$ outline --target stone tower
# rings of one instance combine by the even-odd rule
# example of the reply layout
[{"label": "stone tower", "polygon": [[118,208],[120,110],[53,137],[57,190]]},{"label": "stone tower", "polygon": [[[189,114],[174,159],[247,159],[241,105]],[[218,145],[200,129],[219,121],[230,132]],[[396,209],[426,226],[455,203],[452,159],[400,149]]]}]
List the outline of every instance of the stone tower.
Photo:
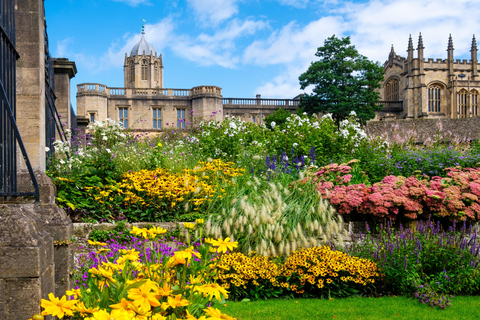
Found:
[{"label": "stone tower", "polygon": [[125,54],[124,73],[124,88],[163,88],[163,66],[161,54],[157,56],[157,52],[154,48],[145,38],[144,26],[142,26],[141,40],[132,48],[130,55]]}]

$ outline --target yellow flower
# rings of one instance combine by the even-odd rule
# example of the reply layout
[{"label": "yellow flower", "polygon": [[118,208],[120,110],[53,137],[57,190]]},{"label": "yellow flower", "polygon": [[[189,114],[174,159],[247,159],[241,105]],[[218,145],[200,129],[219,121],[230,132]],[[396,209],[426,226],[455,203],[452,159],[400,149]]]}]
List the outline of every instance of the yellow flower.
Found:
[{"label": "yellow flower", "polygon": [[210,302],[213,297],[214,297],[219,301],[221,301],[221,295],[227,299],[228,299],[228,294],[226,290],[222,287],[216,283],[212,283],[210,284],[206,284],[201,286],[197,286],[196,285],[195,290],[203,294],[204,297],[209,296],[209,297]]},{"label": "yellow flower", "polygon": [[204,223],[204,219],[196,219],[195,223],[199,225],[203,225]]},{"label": "yellow flower", "polygon": [[186,264],[193,257],[191,256],[196,256],[197,258],[201,258],[201,254],[197,252],[194,252],[192,248],[188,248],[181,251],[176,251],[172,257],[171,257],[167,263],[167,266],[172,267],[173,267],[179,264]]},{"label": "yellow flower", "polygon": [[167,296],[168,296],[174,291],[170,288],[172,287],[165,281],[162,286],[162,287],[157,288],[157,295],[162,297]]},{"label": "yellow flower", "polygon": [[211,307],[208,308],[204,310],[206,314],[210,316],[210,317],[206,319],[212,320],[235,320],[235,319],[229,316],[222,314],[221,311],[215,308]]},{"label": "yellow flower", "polygon": [[123,310],[128,313],[133,318],[135,315],[135,311],[133,311],[134,306],[133,306],[132,302],[129,301],[124,298],[122,298],[121,302],[117,304],[110,305],[109,307],[113,309]]},{"label": "yellow flower", "polygon": [[150,230],[149,228],[149,230],[157,234],[163,234],[167,232],[167,230],[163,228],[153,226]]},{"label": "yellow flower", "polygon": [[106,243],[94,241],[88,240],[89,245],[96,246],[104,246],[108,245]]},{"label": "yellow flower", "polygon": [[160,142],[156,145],[159,147],[162,147],[162,144]]},{"label": "yellow flower", "polygon": [[99,311],[99,307],[93,308],[87,308],[84,303],[85,302],[79,302],[76,307],[76,311],[78,311],[82,316],[86,316],[88,314],[92,314],[95,312]]},{"label": "yellow flower", "polygon": [[145,310],[150,310],[151,306],[160,306],[160,302],[156,299],[155,294],[156,293],[151,290],[155,287],[151,281],[148,281],[138,288],[128,290],[128,298],[132,300],[134,305],[138,308]]},{"label": "yellow flower", "polygon": [[88,273],[91,273],[93,277],[97,278],[99,281],[99,287],[101,291],[105,285],[109,286],[111,284],[115,283],[116,281],[113,277],[113,272],[105,269],[101,267],[98,267],[98,269],[94,268],[89,269]]},{"label": "yellow flower", "polygon": [[96,320],[131,320],[132,317],[131,317],[129,313],[124,310],[117,309],[119,310],[112,310],[110,314],[107,311],[103,310],[98,311],[93,314],[93,319]]},{"label": "yellow flower", "polygon": [[164,303],[162,303],[162,307],[165,311],[169,307],[175,308],[179,307],[188,306],[189,304],[189,300],[185,299],[182,299],[182,295],[180,294],[177,295],[173,297],[171,296],[170,295],[167,299],[168,301]]},{"label": "yellow flower", "polygon": [[119,250],[119,252],[124,255],[117,260],[117,264],[122,264],[127,260],[134,261],[138,261],[140,252],[139,252],[134,249],[128,250],[123,249]]},{"label": "yellow flower", "polygon": [[110,251],[110,249],[104,248],[100,248],[98,251],[98,253],[106,252]]},{"label": "yellow flower", "polygon": [[76,298],[81,297],[81,290],[79,289],[70,289],[72,290],[67,290],[66,293],[67,296],[74,296],[74,299],[78,299]]},{"label": "yellow flower", "polygon": [[190,229],[191,230],[195,229],[195,224],[186,222],[184,223],[183,224],[186,229]]},{"label": "yellow flower", "polygon": [[143,238],[147,238],[148,240],[148,230],[145,228],[139,228],[135,226],[133,226],[131,231],[129,232],[138,236],[142,236]]},{"label": "yellow flower", "polygon": [[45,309],[42,313],[42,315],[47,315],[58,316],[61,320],[65,315],[69,316],[73,315],[73,311],[75,310],[75,305],[77,302],[77,300],[71,300],[67,301],[65,295],[60,299],[56,297],[51,292],[48,296],[50,300],[41,299],[41,307]]},{"label": "yellow flower", "polygon": [[238,242],[230,242],[230,238],[228,237],[223,240],[220,238],[217,240],[213,240],[212,243],[213,246],[218,247],[217,250],[217,252],[221,252],[225,253],[227,250],[231,251],[238,246]]}]

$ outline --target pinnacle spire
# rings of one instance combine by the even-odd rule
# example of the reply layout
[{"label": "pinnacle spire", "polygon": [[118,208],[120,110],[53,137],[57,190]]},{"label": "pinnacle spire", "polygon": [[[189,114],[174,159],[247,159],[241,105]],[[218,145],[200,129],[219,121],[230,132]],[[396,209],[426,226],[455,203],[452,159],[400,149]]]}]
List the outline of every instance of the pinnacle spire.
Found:
[{"label": "pinnacle spire", "polygon": [[395,56],[396,55],[393,44],[391,46],[391,50],[389,56]]},{"label": "pinnacle spire", "polygon": [[413,43],[412,39],[411,34],[409,35],[408,50],[406,51],[413,51]]},{"label": "pinnacle spire", "polygon": [[477,45],[475,35],[473,35],[471,49],[471,51],[477,51]]},{"label": "pinnacle spire", "polygon": [[453,40],[451,35],[450,33],[448,45],[448,50],[452,50],[454,49],[453,46]]},{"label": "pinnacle spire", "polygon": [[419,36],[418,45],[417,49],[418,48],[424,49],[422,36],[420,32]]}]

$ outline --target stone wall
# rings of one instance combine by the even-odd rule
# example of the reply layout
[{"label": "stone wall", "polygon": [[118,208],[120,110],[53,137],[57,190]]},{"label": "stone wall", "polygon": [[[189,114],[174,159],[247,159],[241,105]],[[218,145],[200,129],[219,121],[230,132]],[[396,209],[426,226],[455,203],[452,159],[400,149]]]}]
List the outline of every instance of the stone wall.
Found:
[{"label": "stone wall", "polygon": [[390,142],[396,141],[399,142],[406,142],[410,139],[417,143],[431,143],[439,139],[446,142],[457,142],[470,141],[480,137],[480,117],[472,118],[444,119],[427,119],[384,121],[371,121],[367,123],[366,129],[369,136],[386,138]]}]

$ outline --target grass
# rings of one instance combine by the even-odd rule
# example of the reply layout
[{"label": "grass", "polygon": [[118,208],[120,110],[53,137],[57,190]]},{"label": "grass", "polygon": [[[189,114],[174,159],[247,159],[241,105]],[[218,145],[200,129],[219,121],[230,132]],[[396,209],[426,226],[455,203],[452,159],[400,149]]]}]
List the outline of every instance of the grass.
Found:
[{"label": "grass", "polygon": [[350,320],[383,319],[413,319],[458,320],[480,319],[480,296],[460,296],[452,298],[452,306],[445,309],[436,309],[423,305],[419,301],[408,298],[392,296],[394,297],[370,298],[351,298],[330,300],[310,299],[275,300],[248,302],[228,302],[223,305],[216,305],[222,312],[239,320],[256,320],[260,319],[277,320],[309,320],[332,319],[339,320],[343,319]]}]

